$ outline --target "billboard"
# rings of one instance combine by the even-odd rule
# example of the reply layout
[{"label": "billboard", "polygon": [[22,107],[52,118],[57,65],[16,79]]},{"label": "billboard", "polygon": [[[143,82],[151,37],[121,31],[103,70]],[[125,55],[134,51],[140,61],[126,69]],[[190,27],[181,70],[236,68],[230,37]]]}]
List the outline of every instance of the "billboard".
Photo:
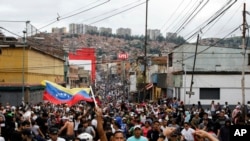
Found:
[{"label": "billboard", "polygon": [[74,53],[69,53],[69,65],[76,65],[80,67],[84,67],[85,70],[89,70],[91,73],[91,80],[93,83],[96,78],[96,63],[95,48],[83,48],[76,50],[76,52]]}]

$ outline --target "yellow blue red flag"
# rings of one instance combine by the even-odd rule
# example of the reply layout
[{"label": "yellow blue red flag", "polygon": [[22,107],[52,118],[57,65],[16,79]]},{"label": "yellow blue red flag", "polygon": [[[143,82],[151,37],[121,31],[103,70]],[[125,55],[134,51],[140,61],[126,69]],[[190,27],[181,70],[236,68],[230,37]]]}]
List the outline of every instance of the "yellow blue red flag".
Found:
[{"label": "yellow blue red flag", "polygon": [[77,88],[69,89],[52,82],[45,80],[44,79],[41,83],[45,88],[43,96],[43,100],[47,100],[54,104],[58,104],[65,103],[71,106],[81,101],[93,102],[93,100],[89,94],[90,92],[90,88]]}]

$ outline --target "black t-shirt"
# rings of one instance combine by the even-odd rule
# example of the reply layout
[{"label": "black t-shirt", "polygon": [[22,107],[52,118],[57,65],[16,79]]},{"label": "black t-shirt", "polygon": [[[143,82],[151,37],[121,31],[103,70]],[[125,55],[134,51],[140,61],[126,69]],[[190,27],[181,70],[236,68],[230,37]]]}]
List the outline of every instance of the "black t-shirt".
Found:
[{"label": "black t-shirt", "polygon": [[149,130],[147,134],[147,139],[148,137],[149,141],[157,141],[157,139],[158,139],[160,134],[161,134],[159,131],[155,130]]},{"label": "black t-shirt", "polygon": [[15,130],[12,134],[10,138],[10,141],[22,141],[22,138],[21,133],[22,132],[18,131]]},{"label": "black t-shirt", "polygon": [[47,133],[48,126],[46,125],[47,123],[47,119],[43,117],[38,117],[36,120],[37,123],[40,128],[40,129],[44,135]]}]

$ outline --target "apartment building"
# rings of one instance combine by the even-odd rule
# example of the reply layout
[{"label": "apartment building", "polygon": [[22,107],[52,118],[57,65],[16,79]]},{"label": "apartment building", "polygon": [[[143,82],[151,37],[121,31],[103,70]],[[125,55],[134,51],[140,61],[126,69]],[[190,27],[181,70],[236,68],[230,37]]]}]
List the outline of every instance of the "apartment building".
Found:
[{"label": "apartment building", "polygon": [[156,40],[158,36],[159,37],[161,35],[160,30],[156,29],[148,29],[147,32],[148,37],[149,35],[149,39],[154,40]]},{"label": "apartment building", "polygon": [[52,33],[57,34],[62,34],[67,33],[66,27],[58,28],[59,27],[55,27],[53,28],[52,29]]},{"label": "apartment building", "polygon": [[85,34],[89,32],[96,32],[97,33],[98,32],[98,28],[95,26],[87,25],[83,25],[83,34]]},{"label": "apartment building", "polygon": [[131,29],[129,28],[119,28],[116,30],[116,34],[121,36],[125,36],[126,35],[131,36]]},{"label": "apartment building", "polygon": [[99,27],[101,28],[99,28],[99,33],[102,34],[112,34],[112,28]]}]

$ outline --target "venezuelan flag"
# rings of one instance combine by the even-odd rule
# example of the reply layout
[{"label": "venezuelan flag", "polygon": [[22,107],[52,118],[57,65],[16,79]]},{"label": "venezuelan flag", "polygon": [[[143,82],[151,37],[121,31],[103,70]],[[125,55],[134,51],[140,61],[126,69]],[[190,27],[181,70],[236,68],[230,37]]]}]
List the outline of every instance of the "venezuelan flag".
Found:
[{"label": "venezuelan flag", "polygon": [[55,83],[45,80],[44,80],[40,83],[45,86],[45,90],[44,92],[43,99],[46,100],[50,101],[51,103],[58,104],[65,103],[71,106],[82,100],[85,101],[89,102],[93,102],[93,100],[89,94],[90,90],[90,88],[77,88],[69,89],[61,86]]}]

